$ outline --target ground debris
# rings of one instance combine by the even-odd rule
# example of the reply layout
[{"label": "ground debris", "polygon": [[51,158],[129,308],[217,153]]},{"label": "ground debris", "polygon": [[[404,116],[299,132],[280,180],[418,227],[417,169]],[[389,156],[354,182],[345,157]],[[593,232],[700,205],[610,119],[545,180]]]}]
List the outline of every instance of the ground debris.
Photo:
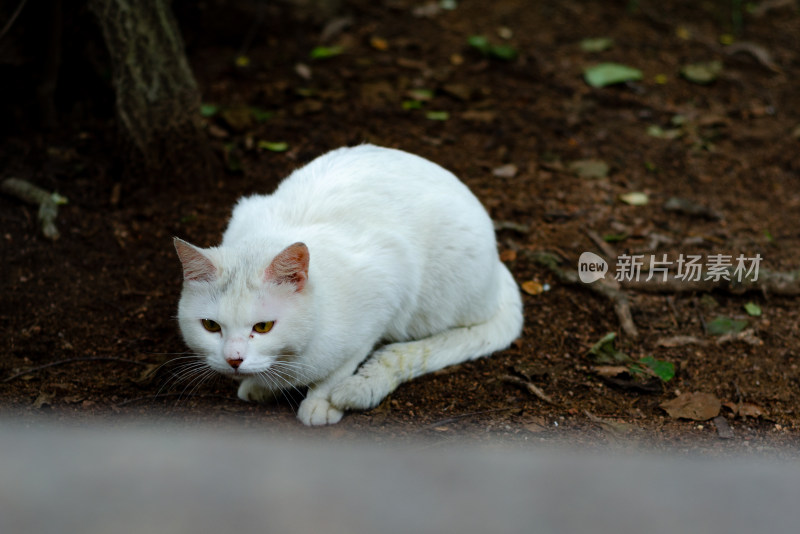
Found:
[{"label": "ground debris", "polygon": [[713,418],[720,414],[721,404],[720,400],[713,394],[701,392],[695,392],[691,393],[684,393],[673,399],[660,404],[660,407],[666,411],[673,419],[688,419],[698,421],[705,421]]}]

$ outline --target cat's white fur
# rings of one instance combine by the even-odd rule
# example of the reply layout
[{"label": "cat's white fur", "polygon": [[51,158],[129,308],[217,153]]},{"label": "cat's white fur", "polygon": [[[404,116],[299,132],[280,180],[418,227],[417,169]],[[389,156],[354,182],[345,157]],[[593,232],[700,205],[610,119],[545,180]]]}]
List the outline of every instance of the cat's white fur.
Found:
[{"label": "cat's white fur", "polygon": [[[368,145],[331,151],[292,173],[273,194],[244,197],[238,202],[220,246],[202,250],[176,238],[175,243],[184,268],[184,286],[179,306],[179,322],[186,344],[213,369],[241,381],[237,395],[244,400],[260,400],[283,388],[308,386],[308,394],[299,407],[297,416],[306,426],[337,423],[345,411],[374,408],[403,381],[505,348],[520,334],[523,321],[520,292],[508,269],[499,261],[492,222],[479,201],[453,174],[426,159],[397,150]],[[253,330],[254,324],[274,320],[273,330],[262,335]],[[200,321],[210,318],[221,326],[220,332],[208,332]],[[239,364],[235,370],[226,358]]]}]

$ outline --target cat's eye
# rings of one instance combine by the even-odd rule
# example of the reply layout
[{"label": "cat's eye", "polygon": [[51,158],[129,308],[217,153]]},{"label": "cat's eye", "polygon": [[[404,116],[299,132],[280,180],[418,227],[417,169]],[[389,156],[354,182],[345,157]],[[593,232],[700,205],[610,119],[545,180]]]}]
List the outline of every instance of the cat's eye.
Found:
[{"label": "cat's eye", "polygon": [[268,321],[266,322],[262,322],[258,323],[253,326],[253,330],[258,333],[263,334],[269,332],[272,328],[274,324],[274,321]]},{"label": "cat's eye", "polygon": [[216,322],[212,320],[208,319],[202,319],[201,322],[204,328],[209,332],[216,333],[221,331],[221,326]]}]

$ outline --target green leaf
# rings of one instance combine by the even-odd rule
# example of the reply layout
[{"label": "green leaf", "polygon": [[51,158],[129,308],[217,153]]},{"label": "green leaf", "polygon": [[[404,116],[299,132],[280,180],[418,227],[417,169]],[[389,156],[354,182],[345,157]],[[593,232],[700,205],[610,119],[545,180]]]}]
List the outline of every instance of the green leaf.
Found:
[{"label": "green leaf", "polygon": [[589,353],[595,355],[595,360],[599,363],[631,363],[632,359],[626,354],[618,350],[614,347],[614,341],[616,337],[616,333],[610,332],[602,338],[590,348]]},{"label": "green leaf", "polygon": [[273,112],[254,107],[251,107],[250,110],[252,115],[256,122],[261,123],[265,122],[270,119],[274,116]]},{"label": "green leaf", "polygon": [[762,311],[760,307],[756,304],[752,302],[749,302],[744,305],[745,310],[750,316],[757,317],[762,315]]},{"label": "green leaf", "polygon": [[610,243],[623,241],[629,237],[629,234],[625,233],[618,233],[616,234],[604,234],[602,237],[604,241]]},{"label": "green leaf", "polygon": [[471,35],[467,40],[468,44],[474,48],[475,48],[483,53],[488,54],[489,50],[491,46],[488,40],[485,36],[479,35]]},{"label": "green leaf", "polygon": [[659,378],[664,382],[667,382],[675,376],[675,367],[673,363],[657,359],[650,355],[648,355],[640,359],[638,363],[643,366],[648,368]]},{"label": "green leaf", "polygon": [[643,76],[642,71],[624,65],[613,63],[601,63],[584,70],[584,79],[590,86],[598,88],[623,82],[641,80]]},{"label": "green leaf", "polygon": [[333,46],[329,47],[323,46],[316,46],[310,53],[310,57],[313,59],[325,59],[337,56],[344,52],[344,48],[340,46]]},{"label": "green leaf", "polygon": [[489,55],[502,60],[508,61],[512,60],[516,58],[518,53],[516,49],[508,45],[493,45],[489,50]]},{"label": "green leaf", "polygon": [[219,107],[215,105],[211,104],[201,104],[200,109],[201,116],[206,117],[210,117],[215,115],[219,111]]},{"label": "green leaf", "polygon": [[421,109],[423,107],[423,103],[421,101],[417,100],[406,100],[402,102],[402,108],[405,110]]},{"label": "green leaf", "polygon": [[719,316],[707,324],[707,332],[713,335],[722,335],[730,333],[737,333],[743,330],[747,325],[747,320],[736,320],[726,316]]},{"label": "green leaf", "polygon": [[428,111],[426,114],[426,118],[430,120],[443,121],[449,120],[450,116],[449,112],[445,111]]},{"label": "green leaf", "polygon": [[581,50],[585,52],[601,52],[611,48],[614,43],[613,39],[605,37],[601,37],[599,38],[591,38],[583,39],[580,43]]},{"label": "green leaf", "polygon": [[427,101],[431,100],[434,96],[434,91],[430,89],[416,88],[417,89],[412,89],[407,92],[408,96],[415,100],[422,101]]},{"label": "green leaf", "polygon": [[689,81],[694,83],[703,85],[708,84],[716,80],[723,70],[723,64],[719,61],[704,62],[685,65],[681,70],[681,75]]},{"label": "green leaf", "polygon": [[271,142],[263,140],[260,140],[257,145],[259,149],[266,150],[273,152],[285,152],[289,147],[288,143],[284,142]]},{"label": "green leaf", "polygon": [[51,199],[54,204],[59,205],[64,205],[68,204],[68,198],[63,196],[56,192],[53,192],[50,196]]},{"label": "green leaf", "polygon": [[472,35],[467,40],[468,44],[485,55],[491,56],[503,60],[513,60],[517,55],[517,50],[509,45],[492,45],[486,37],[481,35]]}]

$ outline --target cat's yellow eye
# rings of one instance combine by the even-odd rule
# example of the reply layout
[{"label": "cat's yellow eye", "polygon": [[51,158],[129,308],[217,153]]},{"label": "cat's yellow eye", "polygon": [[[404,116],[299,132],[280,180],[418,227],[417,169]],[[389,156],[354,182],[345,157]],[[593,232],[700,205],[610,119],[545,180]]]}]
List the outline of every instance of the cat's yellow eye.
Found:
[{"label": "cat's yellow eye", "polygon": [[216,322],[212,320],[208,319],[202,319],[201,322],[204,328],[209,332],[216,333],[221,331],[221,326]]},{"label": "cat's yellow eye", "polygon": [[253,326],[253,330],[258,333],[263,334],[269,332],[272,328],[274,324],[274,321],[268,321],[266,322],[262,322],[258,323]]}]

